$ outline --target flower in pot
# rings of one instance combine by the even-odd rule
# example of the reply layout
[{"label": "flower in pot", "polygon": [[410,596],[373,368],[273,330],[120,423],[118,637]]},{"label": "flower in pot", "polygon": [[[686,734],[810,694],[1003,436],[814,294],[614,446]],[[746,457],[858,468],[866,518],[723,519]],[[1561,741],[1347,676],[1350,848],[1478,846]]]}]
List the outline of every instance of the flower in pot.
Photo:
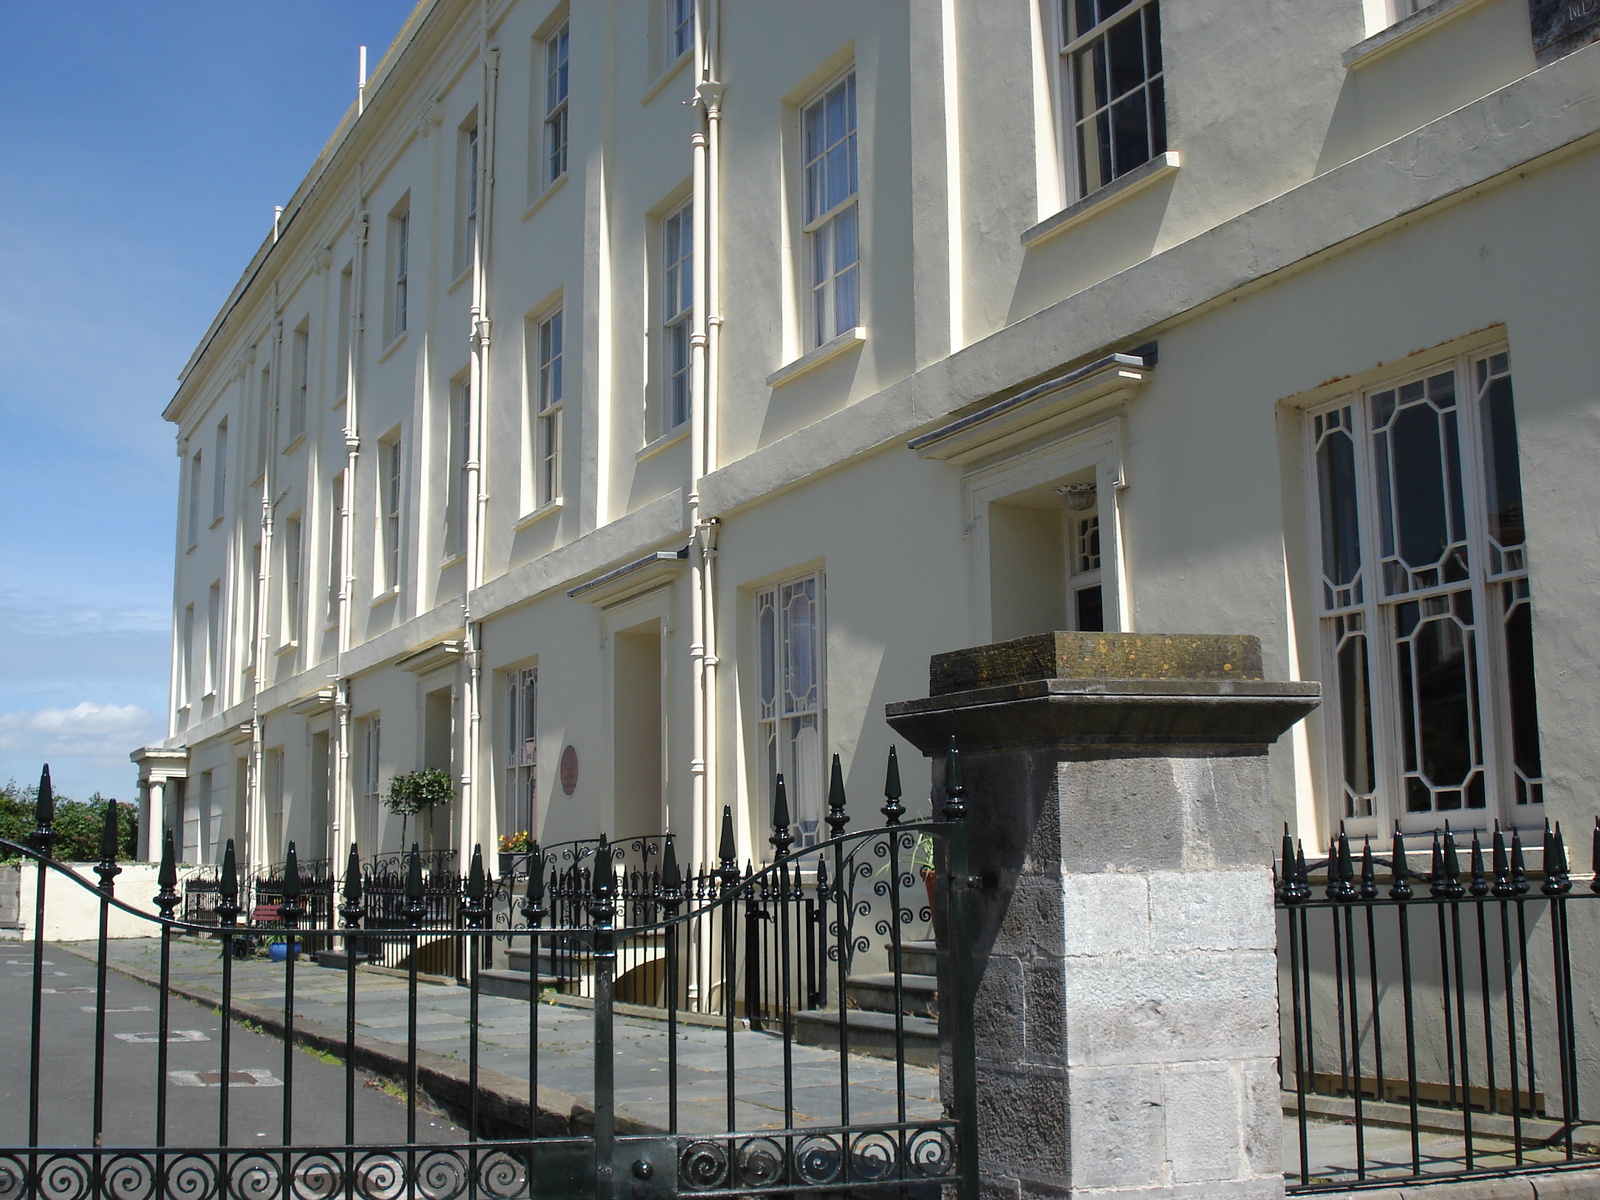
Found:
[{"label": "flower in pot", "polygon": [[530,831],[523,830],[499,835],[498,840],[499,862],[499,875],[504,876],[514,873],[516,857],[530,853]]},{"label": "flower in pot", "polygon": [[426,768],[392,777],[385,805],[389,811],[402,817],[401,844],[403,848],[407,843],[407,823],[411,817],[428,810],[439,804],[448,804],[456,795],[448,772],[440,768]]}]

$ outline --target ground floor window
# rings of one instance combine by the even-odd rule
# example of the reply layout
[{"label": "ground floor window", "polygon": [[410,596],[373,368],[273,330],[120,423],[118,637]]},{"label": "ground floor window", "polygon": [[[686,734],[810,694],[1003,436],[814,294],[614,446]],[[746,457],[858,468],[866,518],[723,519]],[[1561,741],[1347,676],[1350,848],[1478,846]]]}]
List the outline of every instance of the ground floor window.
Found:
[{"label": "ground floor window", "polygon": [[1510,355],[1501,347],[1463,356],[1353,394],[1309,414],[1323,678],[1328,681],[1329,772],[1342,818],[1398,819],[1422,828],[1456,813],[1480,811],[1480,824],[1498,815],[1527,821],[1527,807],[1543,803],[1532,637],[1532,594],[1524,532]]},{"label": "ground floor window", "polygon": [[528,831],[530,839],[537,838],[537,666],[508,671],[506,676],[507,714],[507,744],[505,784],[500,797],[499,829],[502,834]]},{"label": "ground floor window", "polygon": [[759,643],[759,737],[764,777],[760,784],[768,794],[774,777],[783,773],[801,847],[821,839],[825,797],[823,724],[824,710],[823,671],[822,574],[813,573],[759,591],[756,602]]}]

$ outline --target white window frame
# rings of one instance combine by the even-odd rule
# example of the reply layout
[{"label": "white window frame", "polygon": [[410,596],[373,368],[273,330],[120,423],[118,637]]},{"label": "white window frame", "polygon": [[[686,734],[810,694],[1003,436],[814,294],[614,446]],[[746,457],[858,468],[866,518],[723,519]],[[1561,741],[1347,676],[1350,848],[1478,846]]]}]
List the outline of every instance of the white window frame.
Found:
[{"label": "white window frame", "polygon": [[479,158],[480,148],[478,119],[475,114],[460,130],[460,162],[461,214],[457,274],[462,274],[475,263],[475,243],[479,204]]},{"label": "white window frame", "polygon": [[213,467],[213,491],[212,518],[213,524],[225,515],[227,486],[227,462],[229,423],[227,418],[223,418],[216,427]]},{"label": "white window frame", "polygon": [[692,413],[693,256],[694,252],[692,199],[661,219],[662,375],[661,433],[666,433],[688,424]]},{"label": "white window frame", "polygon": [[442,558],[448,562],[466,554],[467,520],[468,506],[471,502],[469,468],[472,453],[471,402],[471,376],[464,376],[451,383],[446,444],[446,524]]},{"label": "white window frame", "polygon": [[[1506,380],[1505,398],[1514,414],[1509,352],[1504,343],[1469,349],[1305,410],[1311,590],[1316,613],[1319,676],[1327,681],[1328,701],[1322,709],[1324,784],[1332,818],[1357,833],[1383,833],[1397,821],[1406,831],[1429,831],[1445,820],[1460,828],[1486,827],[1496,819],[1523,827],[1542,823],[1544,779],[1518,768],[1513,740],[1511,639],[1500,632],[1502,613],[1517,610],[1531,622],[1531,590],[1525,539],[1494,541],[1488,509],[1489,477],[1484,467],[1483,388]],[[1442,396],[1448,376],[1454,400],[1434,407],[1455,412],[1455,463],[1461,500],[1460,526],[1448,532],[1448,550],[1435,571],[1406,569],[1399,549],[1386,553],[1382,513],[1384,484],[1376,434],[1393,431],[1393,417],[1374,427],[1374,412],[1387,411],[1392,396],[1396,415],[1428,402],[1429,389]],[[1427,787],[1421,762],[1409,763],[1402,723],[1407,709],[1402,680],[1415,668],[1411,654],[1427,652],[1422,627],[1464,608],[1470,600],[1471,631],[1460,643],[1468,661],[1469,729],[1450,743],[1467,747],[1471,772],[1481,781],[1482,806],[1474,806],[1471,788]],[[1329,446],[1329,472],[1338,439],[1349,438],[1355,503],[1324,519],[1321,446]],[[1344,713],[1360,713],[1359,676],[1365,670],[1368,720],[1347,731]],[[1523,712],[1537,742],[1537,698]],[[1421,747],[1421,714],[1414,699],[1410,706],[1417,745]],[[1412,809],[1407,798],[1429,790],[1430,807]],[[1412,633],[1397,638],[1400,622],[1422,616]],[[1349,539],[1354,535],[1356,570],[1350,574]],[[1531,645],[1525,665],[1531,695]],[[1421,384],[1423,397],[1406,393]]]},{"label": "white window frame", "polygon": [[[1099,11],[1120,0],[1059,0],[1057,25],[1058,57],[1056,72],[1058,83],[1062,153],[1070,199],[1085,198],[1162,154],[1168,148],[1163,49],[1160,37],[1159,0],[1134,0],[1101,17]],[[1104,98],[1094,95],[1092,79],[1081,79],[1084,56],[1095,56],[1104,64],[1113,35],[1121,32],[1124,21],[1135,20],[1141,24],[1142,57],[1139,82],[1112,96],[1108,77]],[[1113,109],[1142,93],[1146,120],[1145,150],[1123,162],[1109,133]],[[1103,116],[1107,127],[1109,164],[1103,164],[1098,153],[1092,168],[1084,152],[1084,129]],[[1091,89],[1088,98],[1081,93],[1085,86]],[[1085,113],[1086,100],[1093,110]],[[1093,25],[1081,24],[1092,17]],[[1159,121],[1153,109],[1159,106]]]},{"label": "white window frame", "polygon": [[212,697],[220,689],[222,637],[222,597],[221,580],[216,580],[209,585],[207,596],[206,629],[206,651],[202,692],[203,697]]},{"label": "white window frame", "polygon": [[193,649],[195,614],[195,606],[191,603],[184,608],[178,645],[178,660],[176,669],[177,683],[176,691],[177,709],[182,710],[189,708],[191,702]]},{"label": "white window frame", "polygon": [[664,0],[670,51],[668,58],[669,65],[688,53],[693,49],[695,26],[695,0]]},{"label": "white window frame", "polygon": [[564,375],[564,308],[557,307],[535,323],[532,349],[534,358],[532,377],[532,426],[535,468],[534,475],[535,510],[562,503],[562,458]]},{"label": "white window frame", "polygon": [[332,478],[329,491],[329,516],[328,571],[325,622],[329,627],[337,623],[340,613],[340,598],[343,588],[343,511],[345,503],[345,475],[341,472]]},{"label": "white window frame", "polygon": [[288,428],[285,433],[286,450],[291,446],[306,432],[310,365],[310,340],[309,317],[294,329],[292,335],[292,371]]},{"label": "white window frame", "polygon": [[[857,147],[858,135],[856,72],[852,65],[800,107],[801,216],[804,239],[808,346],[815,348],[861,325],[860,185]],[[831,105],[836,101],[843,109],[843,124],[837,131],[827,123]],[[843,183],[833,182],[842,171]]]},{"label": "white window frame", "polygon": [[378,542],[380,554],[379,573],[382,591],[393,591],[400,587],[402,576],[403,519],[405,467],[403,438],[397,434],[380,442],[378,467],[379,471],[380,526]]},{"label": "white window frame", "polygon": [[396,340],[408,330],[408,321],[411,213],[408,199],[389,218],[390,248],[390,295],[388,331],[390,343]]},{"label": "white window frame", "polygon": [[555,30],[543,39],[543,80],[544,114],[541,129],[542,141],[539,178],[541,185],[548,187],[567,174],[570,135],[569,116],[570,75],[569,70],[569,22],[564,19]]},{"label": "white window frame", "polygon": [[769,801],[776,774],[783,773],[799,846],[809,846],[830,836],[825,824],[827,783],[825,595],[823,571],[817,570],[758,589],[754,598],[754,622],[758,664],[755,701],[757,724],[757,796]]},{"label": "white window frame", "polygon": [[303,620],[301,610],[303,587],[304,547],[304,530],[301,515],[297,513],[284,519],[282,536],[284,565],[281,634],[282,645],[287,648],[298,644]]},{"label": "white window frame", "polygon": [[374,855],[380,852],[379,829],[382,796],[381,777],[381,717],[373,716],[363,720],[362,806],[357,834],[369,838],[368,853]]},{"label": "white window frame", "polygon": [[201,526],[201,506],[200,499],[203,473],[202,451],[197,448],[191,454],[189,466],[187,517],[187,545],[191,550],[198,544]]},{"label": "white window frame", "polygon": [[527,830],[531,841],[538,839],[538,666],[534,665],[510,670],[504,673],[506,702],[506,749],[504,785],[500,797],[498,833],[504,834]]}]

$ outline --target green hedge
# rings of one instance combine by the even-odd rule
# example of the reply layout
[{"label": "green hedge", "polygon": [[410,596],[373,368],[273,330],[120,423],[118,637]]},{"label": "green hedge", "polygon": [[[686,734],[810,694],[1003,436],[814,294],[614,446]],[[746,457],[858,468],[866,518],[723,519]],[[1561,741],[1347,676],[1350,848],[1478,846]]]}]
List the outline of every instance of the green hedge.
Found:
[{"label": "green hedge", "polygon": [[[100,856],[100,840],[107,800],[96,793],[85,802],[57,797],[54,829],[57,835],[53,855],[60,861],[97,861]],[[35,826],[35,788],[25,788],[13,782],[0,787],[0,838],[27,845]],[[119,843],[118,856],[119,861],[131,861],[136,855],[137,837],[137,810],[133,804],[121,803],[118,822]],[[20,856],[8,846],[0,845],[0,862],[15,862]]]}]

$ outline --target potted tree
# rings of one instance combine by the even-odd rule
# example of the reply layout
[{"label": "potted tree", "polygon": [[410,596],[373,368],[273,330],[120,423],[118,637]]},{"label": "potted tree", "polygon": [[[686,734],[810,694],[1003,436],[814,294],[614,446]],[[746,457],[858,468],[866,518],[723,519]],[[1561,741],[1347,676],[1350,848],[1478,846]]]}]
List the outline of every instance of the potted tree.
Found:
[{"label": "potted tree", "polygon": [[456,794],[448,772],[440,768],[425,768],[392,777],[385,804],[389,811],[402,817],[401,844],[403,849],[407,844],[407,825],[411,817],[431,809],[436,805],[449,803]]}]

